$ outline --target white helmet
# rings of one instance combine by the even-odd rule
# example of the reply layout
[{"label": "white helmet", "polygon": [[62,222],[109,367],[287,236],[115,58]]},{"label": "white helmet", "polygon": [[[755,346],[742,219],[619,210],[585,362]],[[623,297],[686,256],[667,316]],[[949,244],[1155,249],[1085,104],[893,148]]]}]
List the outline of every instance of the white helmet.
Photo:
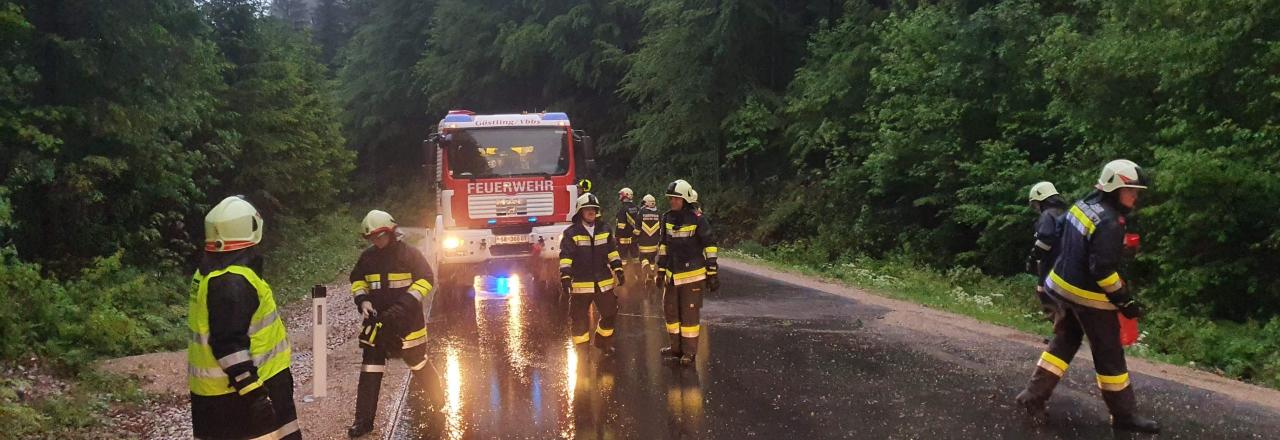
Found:
[{"label": "white helmet", "polygon": [[224,199],[208,212],[205,218],[205,250],[211,252],[229,252],[250,247],[260,243],[262,238],[264,224],[261,216],[256,208],[239,196],[232,196]]},{"label": "white helmet", "polygon": [[623,188],[618,192],[619,200],[624,201],[629,201],[633,200],[634,196],[634,192],[629,188]]},{"label": "white helmet", "polygon": [[1123,159],[1118,159],[1107,163],[1103,168],[1097,184],[1095,187],[1101,191],[1110,193],[1117,189],[1126,187],[1143,189],[1147,188],[1148,182],[1144,172],[1137,164],[1131,161]]},{"label": "white helmet", "polygon": [[600,208],[600,204],[598,198],[593,194],[589,193],[585,193],[578,197],[577,202],[579,212],[585,208],[596,208],[598,211]]},{"label": "white helmet", "polygon": [[656,206],[656,198],[650,194],[646,194],[642,199],[645,206],[652,207]]},{"label": "white helmet", "polygon": [[687,199],[690,203],[694,203],[695,205],[698,201],[698,194],[696,190],[690,189],[689,194],[690,192],[689,198]]},{"label": "white helmet", "polygon": [[1029,197],[1029,201],[1043,201],[1054,195],[1058,195],[1059,193],[1051,182],[1043,181],[1032,186],[1030,190]]},{"label": "white helmet", "polygon": [[362,224],[363,234],[364,238],[371,238],[382,234],[395,232],[398,226],[395,220],[389,213],[379,210],[371,210],[363,219]]},{"label": "white helmet", "polygon": [[693,189],[691,185],[687,181],[680,179],[670,183],[666,191],[666,195],[669,197],[678,197],[688,202],[691,202],[695,200],[690,200]]}]

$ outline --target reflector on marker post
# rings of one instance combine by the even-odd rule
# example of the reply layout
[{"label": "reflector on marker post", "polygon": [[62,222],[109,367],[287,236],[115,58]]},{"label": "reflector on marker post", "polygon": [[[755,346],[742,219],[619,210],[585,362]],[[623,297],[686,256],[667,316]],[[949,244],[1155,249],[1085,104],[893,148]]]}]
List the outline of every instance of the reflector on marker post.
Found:
[{"label": "reflector on marker post", "polygon": [[313,394],[317,399],[327,396],[327,321],[326,317],[327,289],[324,285],[315,285],[312,290],[313,304],[313,341],[312,345],[313,359]]}]

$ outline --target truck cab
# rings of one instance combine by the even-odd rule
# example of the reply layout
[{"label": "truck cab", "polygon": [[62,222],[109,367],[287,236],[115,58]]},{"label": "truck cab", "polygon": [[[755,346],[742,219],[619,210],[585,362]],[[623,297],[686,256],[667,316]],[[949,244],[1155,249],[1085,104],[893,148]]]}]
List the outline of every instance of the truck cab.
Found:
[{"label": "truck cab", "polygon": [[480,115],[464,110],[453,110],[444,117],[425,144],[435,158],[437,215],[428,236],[427,256],[436,274],[438,287],[449,297],[467,291],[476,275],[501,271],[503,276],[530,277],[523,284],[554,286],[557,279],[560,236],[571,222],[579,192],[578,180],[593,160],[591,138],[573,130],[568,115],[558,112]]}]

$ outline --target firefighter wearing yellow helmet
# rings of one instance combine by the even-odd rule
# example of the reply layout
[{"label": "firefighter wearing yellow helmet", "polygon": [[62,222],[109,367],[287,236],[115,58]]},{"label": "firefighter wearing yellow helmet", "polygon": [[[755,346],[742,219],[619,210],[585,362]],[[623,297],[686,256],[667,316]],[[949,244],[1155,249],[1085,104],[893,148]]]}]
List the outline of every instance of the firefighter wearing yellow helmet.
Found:
[{"label": "firefighter wearing yellow helmet", "polygon": [[715,291],[719,288],[716,241],[706,218],[696,211],[692,204],[697,200],[692,186],[684,180],[676,180],[669,185],[666,192],[671,209],[662,216],[663,230],[658,250],[659,286],[664,286],[664,302],[665,328],[670,337],[670,346],[662,349],[661,353],[666,357],[679,360],[682,365],[694,364],[700,332],[700,311],[705,291]]},{"label": "firefighter wearing yellow helmet", "polygon": [[615,216],[615,229],[614,234],[617,240],[619,251],[624,264],[629,260],[636,258],[638,253],[635,241],[638,231],[639,208],[634,202],[634,192],[629,188],[622,188],[618,194],[620,206]]},{"label": "firefighter wearing yellow helmet", "polygon": [[[595,195],[586,192],[577,199],[578,210],[573,217],[573,223],[564,231],[560,246],[560,256],[559,263],[563,290],[570,298],[571,337],[575,347],[590,341],[593,326],[596,335],[595,344],[605,355],[612,355],[614,351],[612,342],[618,308],[618,302],[614,290],[625,283],[621,260],[616,241],[606,225],[600,219],[600,204]],[[590,309],[593,303],[600,318],[598,323],[590,323]]]},{"label": "firefighter wearing yellow helmet", "polygon": [[427,358],[424,304],[430,304],[434,278],[428,262],[417,249],[402,241],[396,221],[389,213],[379,210],[372,210],[362,220],[362,236],[372,244],[360,256],[350,275],[353,299],[362,315],[363,325],[359,339],[363,352],[356,399],[355,419],[348,432],[350,437],[360,437],[372,431],[387,357],[398,354],[411,370],[414,389],[431,389],[426,381],[436,381],[437,375]]},{"label": "firefighter wearing yellow helmet", "polygon": [[1059,228],[1060,222],[1068,206],[1051,182],[1043,181],[1032,186],[1028,196],[1028,202],[1031,208],[1037,212],[1038,217],[1034,227],[1034,243],[1027,258],[1027,272],[1036,275],[1037,279],[1035,290],[1045,316],[1052,322],[1055,318],[1058,308],[1056,303],[1045,290],[1044,282],[1052,265],[1059,254],[1058,243],[1060,237]]},{"label": "firefighter wearing yellow helmet", "polygon": [[1129,319],[1141,318],[1143,311],[1118,271],[1124,248],[1125,216],[1135,208],[1140,191],[1146,189],[1149,182],[1140,166],[1128,160],[1115,160],[1105,165],[1093,192],[1073,205],[1064,216],[1059,254],[1045,282],[1046,289],[1061,309],[1054,322],[1054,338],[1041,356],[1026,389],[1017,396],[1016,402],[1036,419],[1044,420],[1046,403],[1086,337],[1089,341],[1101,394],[1111,414],[1111,425],[1117,429],[1153,433],[1159,431],[1158,423],[1137,414],[1136,396],[1131,385],[1120,335],[1118,313]]},{"label": "firefighter wearing yellow helmet", "polygon": [[198,268],[193,276],[187,321],[191,336],[187,352],[193,435],[197,438],[270,438],[301,439],[293,398],[293,380],[290,369],[291,351],[286,332],[278,313],[271,287],[260,276],[262,259],[255,246],[262,241],[264,222],[257,210],[240,196],[231,196],[221,201],[205,217],[205,248]]},{"label": "firefighter wearing yellow helmet", "polygon": [[656,198],[647,193],[643,198],[643,203],[639,211],[636,240],[641,262],[641,271],[644,275],[646,283],[651,282],[656,274],[656,262],[661,234],[661,216],[656,206]]}]

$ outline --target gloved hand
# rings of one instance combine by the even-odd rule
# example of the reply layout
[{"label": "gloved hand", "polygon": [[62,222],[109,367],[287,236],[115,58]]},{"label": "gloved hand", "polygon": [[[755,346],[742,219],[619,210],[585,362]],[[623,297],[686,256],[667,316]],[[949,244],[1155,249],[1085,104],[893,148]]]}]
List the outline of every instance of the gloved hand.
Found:
[{"label": "gloved hand", "polygon": [[718,275],[709,275],[706,279],[706,283],[708,288],[711,292],[715,292],[719,290],[720,284],[718,277]]},{"label": "gloved hand", "polygon": [[362,301],[360,304],[359,309],[361,313],[364,320],[368,320],[372,318],[376,318],[377,314],[376,310],[373,306],[370,301]]},{"label": "gloved hand", "polygon": [[1117,307],[1122,315],[1130,319],[1136,319],[1141,318],[1144,314],[1141,304],[1129,293],[1127,284],[1118,291],[1107,296],[1109,301]]},{"label": "gloved hand", "polygon": [[667,282],[667,278],[666,271],[659,269],[657,273],[657,285],[661,287],[662,286],[666,286]]},{"label": "gloved hand", "polygon": [[1038,264],[1039,262],[1034,253],[1028,255],[1025,264],[1026,264],[1025,268],[1026,272],[1034,275],[1038,275]]},{"label": "gloved hand", "polygon": [[254,430],[263,430],[274,426],[276,422],[276,417],[272,403],[268,394],[264,386],[260,386],[242,396],[247,401],[247,405],[249,409],[249,420],[247,421]]},{"label": "gloved hand", "polygon": [[571,287],[572,289],[572,283],[571,278],[567,276],[563,276],[561,279],[561,284],[562,290],[564,294],[571,294],[572,292]]},{"label": "gloved hand", "polygon": [[614,270],[614,274],[616,278],[618,287],[621,287],[625,285],[625,281],[626,279],[624,270]]}]

